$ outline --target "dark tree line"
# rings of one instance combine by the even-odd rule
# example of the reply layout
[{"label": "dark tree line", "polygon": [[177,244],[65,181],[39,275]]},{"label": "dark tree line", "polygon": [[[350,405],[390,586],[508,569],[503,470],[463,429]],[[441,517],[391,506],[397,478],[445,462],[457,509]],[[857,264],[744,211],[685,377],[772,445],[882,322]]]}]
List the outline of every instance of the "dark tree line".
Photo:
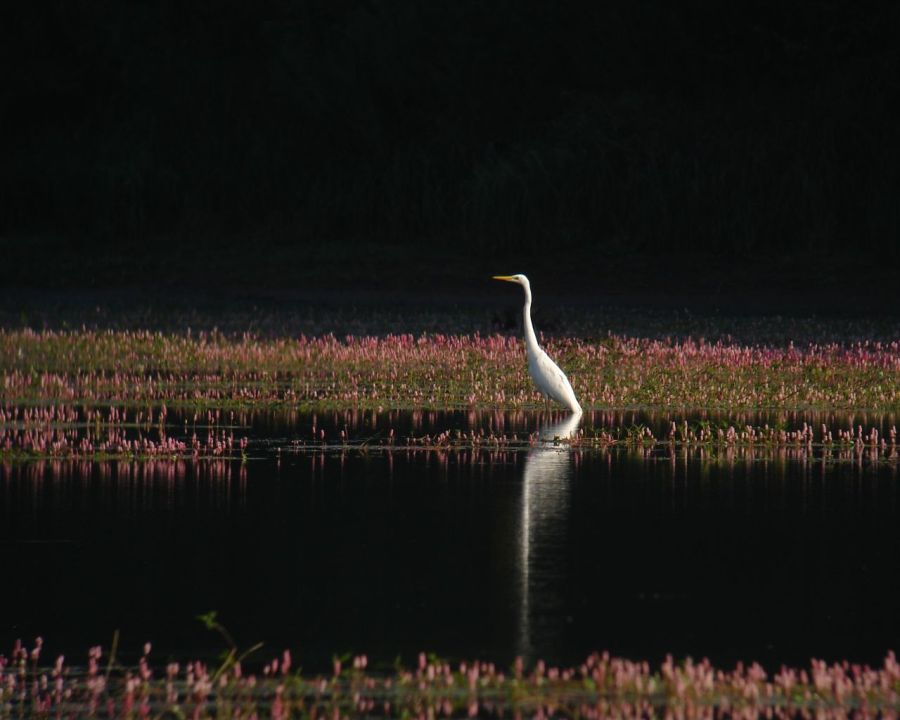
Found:
[{"label": "dark tree line", "polygon": [[900,123],[893,109],[900,96],[900,4],[826,1],[733,3],[695,0],[687,2],[556,3],[543,0],[423,2],[416,0],[277,0],[184,2],[75,1],[19,4],[2,19],[0,110],[0,234],[7,237],[56,236],[133,248],[248,236],[261,243],[406,244],[449,241],[462,248],[535,248],[547,245],[611,252],[664,252],[687,248],[750,255],[784,250],[819,254],[864,247],[897,259],[900,233]]}]

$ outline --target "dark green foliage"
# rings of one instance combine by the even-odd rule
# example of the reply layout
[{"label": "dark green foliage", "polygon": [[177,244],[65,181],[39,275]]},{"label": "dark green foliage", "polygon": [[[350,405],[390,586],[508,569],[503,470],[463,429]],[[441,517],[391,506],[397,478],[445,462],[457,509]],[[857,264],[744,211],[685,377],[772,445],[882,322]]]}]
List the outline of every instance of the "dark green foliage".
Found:
[{"label": "dark green foliage", "polygon": [[0,194],[0,235],[45,235],[108,241],[121,248],[172,248],[184,238],[199,242],[250,236],[266,246],[451,241],[460,248],[575,248],[606,253],[717,251],[744,256],[772,253],[800,256],[863,248],[897,259],[900,234],[900,124],[888,108],[898,100],[897,4],[661,2],[564,4],[543,2],[297,2],[266,0],[261,2],[179,3],[72,2],[22,5],[3,23]]}]

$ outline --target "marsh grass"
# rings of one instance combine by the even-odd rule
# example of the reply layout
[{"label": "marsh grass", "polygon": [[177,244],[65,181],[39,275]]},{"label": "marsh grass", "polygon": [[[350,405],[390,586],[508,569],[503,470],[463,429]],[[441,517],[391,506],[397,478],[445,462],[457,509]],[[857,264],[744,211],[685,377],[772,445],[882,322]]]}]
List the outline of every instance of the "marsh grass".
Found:
[{"label": "marsh grass", "polygon": [[413,412],[348,410],[319,413],[278,412],[270,408],[239,411],[171,411],[166,407],[59,405],[0,407],[0,459],[11,462],[47,459],[102,462],[115,461],[249,460],[291,454],[435,453],[442,460],[452,456],[459,462],[478,459],[500,464],[535,447],[555,447],[579,452],[631,451],[649,457],[681,457],[747,459],[786,455],[821,460],[857,460],[897,462],[897,432],[894,415],[806,413],[765,415],[741,414],[684,417],[677,414],[588,411],[571,437],[549,437],[544,430],[564,417],[558,413],[537,413],[525,410],[451,413],[418,410]]},{"label": "marsh grass", "polygon": [[576,667],[556,667],[539,660],[529,669],[518,658],[508,670],[479,660],[452,663],[421,652],[414,667],[406,667],[398,660],[392,672],[369,670],[367,655],[334,656],[330,674],[302,674],[288,650],[264,663],[253,658],[258,645],[242,653],[211,612],[202,619],[227,639],[229,646],[218,665],[201,661],[154,663],[151,643],[145,643],[136,665],[124,665],[116,660],[116,642],[106,663],[102,646],[90,648],[86,666],[69,665],[62,655],[50,667],[41,664],[44,641],[39,637],[30,649],[17,640],[9,657],[0,654],[0,718],[87,715],[93,717],[219,717],[260,718],[439,717],[568,716],[596,718],[613,717],[757,718],[824,717],[835,720],[869,712],[892,718],[900,707],[900,670],[893,652],[888,652],[881,667],[813,659],[807,668],[782,667],[772,674],[756,663],[738,663],[734,669],[715,668],[706,658],[698,662],[688,658],[676,663],[670,655],[659,666],[593,653]]},{"label": "marsh grass", "polygon": [[[73,404],[235,409],[277,406],[302,410],[405,408],[537,408],[544,403],[528,376],[521,340],[503,335],[447,335],[441,334],[333,337],[263,338],[248,333],[229,337],[221,333],[167,334],[144,331],[59,331],[1,330],[0,335],[0,403],[7,405]],[[900,408],[900,341],[831,342],[781,346],[695,339],[646,339],[611,334],[601,339],[544,338],[544,346],[567,372],[585,408],[642,408],[723,410],[795,410],[892,411]]]},{"label": "marsh grass", "polygon": [[[532,413],[545,405],[528,375],[520,339],[503,335],[460,334],[266,337],[248,333],[169,333],[132,330],[0,330],[0,451],[5,459],[48,457],[123,459],[246,457],[252,437],[246,430],[254,413],[333,414],[335,428],[298,435],[289,449],[480,448],[521,449],[537,442],[537,425],[524,432],[508,430],[506,413]],[[900,342],[884,340],[766,344],[684,337],[640,338],[610,333],[597,339],[565,337],[544,339],[544,345],[567,371],[587,413],[580,436],[567,442],[583,449],[619,447],[812,447],[832,449],[874,448],[889,458],[896,445],[895,421],[870,423],[865,415],[891,417],[900,407]],[[468,425],[422,428],[422,412],[465,411]],[[646,426],[628,409],[663,416],[672,427]],[[390,418],[398,410],[412,411],[413,427],[403,429]],[[356,427],[367,412],[379,431],[361,437]]]}]

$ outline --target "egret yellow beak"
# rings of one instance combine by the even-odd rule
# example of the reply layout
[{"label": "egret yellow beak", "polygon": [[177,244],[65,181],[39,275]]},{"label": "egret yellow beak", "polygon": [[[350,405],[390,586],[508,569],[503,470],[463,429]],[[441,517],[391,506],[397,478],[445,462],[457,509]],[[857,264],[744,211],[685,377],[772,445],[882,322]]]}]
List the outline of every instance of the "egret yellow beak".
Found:
[{"label": "egret yellow beak", "polygon": [[492,279],[511,282],[517,282],[513,276],[493,276],[493,278]]}]

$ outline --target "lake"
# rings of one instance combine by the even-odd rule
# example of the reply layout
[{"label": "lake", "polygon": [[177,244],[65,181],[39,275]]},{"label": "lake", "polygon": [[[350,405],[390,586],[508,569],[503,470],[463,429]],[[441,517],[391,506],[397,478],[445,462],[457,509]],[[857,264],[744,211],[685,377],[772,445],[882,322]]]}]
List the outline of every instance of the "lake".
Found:
[{"label": "lake", "polygon": [[[326,667],[334,653],[366,652],[375,666],[389,666],[397,656],[410,663],[420,649],[453,659],[479,657],[509,665],[517,655],[573,664],[597,648],[622,656],[659,661],[668,653],[706,657],[720,664],[757,660],[770,667],[807,661],[810,656],[876,663],[900,640],[900,517],[897,455],[865,449],[796,448],[573,448],[552,439],[574,428],[564,415],[533,412],[397,412],[373,413],[262,413],[234,418],[235,433],[248,437],[246,459],[81,462],[57,459],[0,464],[0,565],[3,569],[1,641],[44,635],[49,647],[76,658],[120,630],[122,647],[136,652],[149,639],[157,657],[214,654],[224,646],[195,617],[212,609],[244,648],[260,640],[271,653],[289,646],[305,668]],[[585,415],[583,428],[646,425],[662,438],[671,421],[720,422],[723,418],[631,412]],[[885,438],[894,417],[793,416],[724,418],[727,422],[877,427]],[[418,446],[416,439],[446,432],[477,438],[515,437],[519,443],[475,441],[439,449]],[[187,417],[169,411],[170,434],[190,434]]]}]

